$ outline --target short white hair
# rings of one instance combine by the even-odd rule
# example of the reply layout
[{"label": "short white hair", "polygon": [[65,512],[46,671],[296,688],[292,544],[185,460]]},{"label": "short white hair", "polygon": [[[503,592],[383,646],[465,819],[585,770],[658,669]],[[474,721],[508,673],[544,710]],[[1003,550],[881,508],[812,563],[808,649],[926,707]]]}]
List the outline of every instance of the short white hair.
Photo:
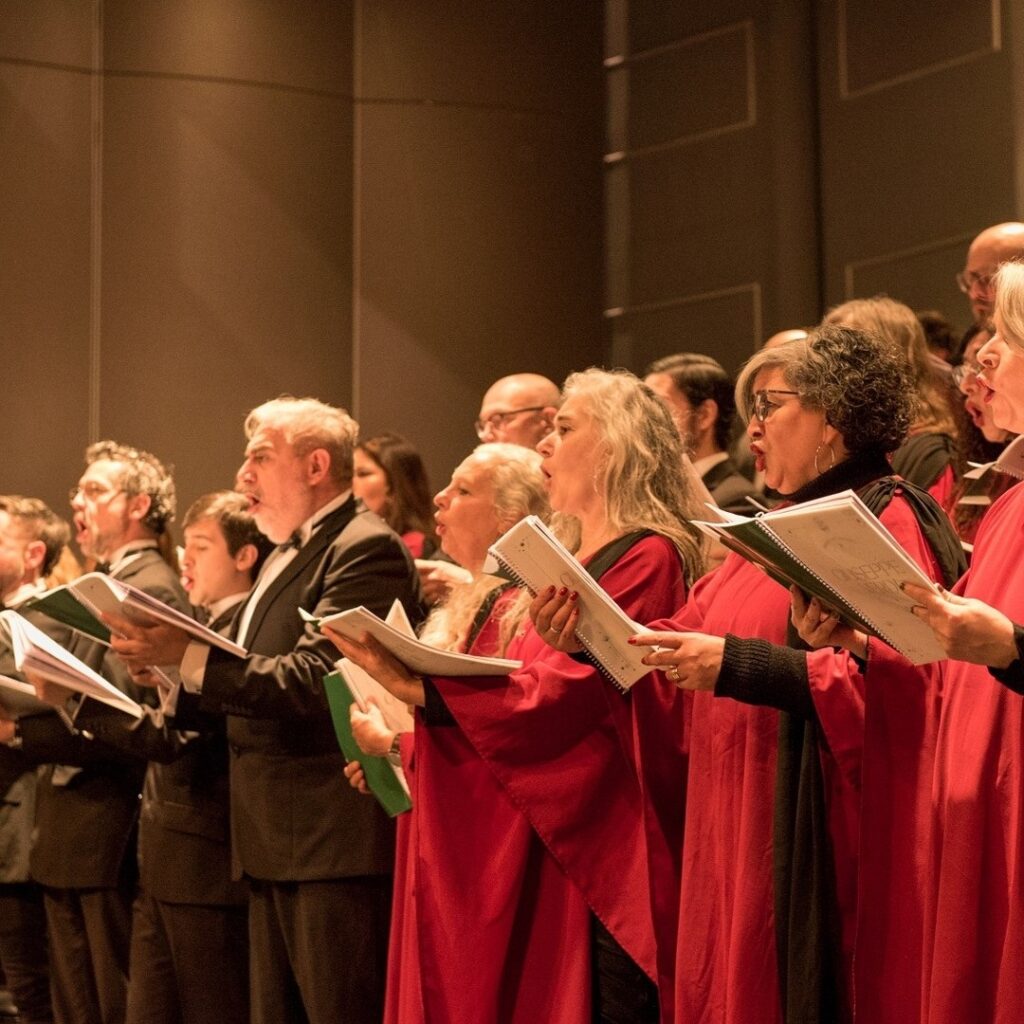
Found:
[{"label": "short white hair", "polygon": [[264,403],[249,412],[244,423],[245,436],[249,441],[257,431],[264,428],[278,430],[299,456],[323,448],[330,456],[330,476],[338,485],[347,486],[351,483],[353,472],[353,452],[358,434],[358,423],[343,409],[326,404],[315,398],[301,398],[285,395]]}]

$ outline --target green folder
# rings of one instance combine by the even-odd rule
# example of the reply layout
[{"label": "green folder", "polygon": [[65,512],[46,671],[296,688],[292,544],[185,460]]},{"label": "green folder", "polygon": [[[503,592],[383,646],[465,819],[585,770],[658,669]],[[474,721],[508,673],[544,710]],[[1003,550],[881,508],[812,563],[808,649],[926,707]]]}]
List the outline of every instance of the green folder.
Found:
[{"label": "green folder", "polygon": [[349,709],[355,700],[339,669],[325,676],[324,685],[332,717],[335,732],[341,749],[348,761],[358,761],[362,766],[368,787],[389,816],[394,817],[411,809],[412,802],[387,757],[367,755],[361,751],[352,733]]},{"label": "green folder", "polygon": [[110,630],[102,621],[98,620],[88,608],[79,601],[65,585],[46,592],[25,602],[21,610],[38,610],[75,631],[97,640],[106,645],[110,643]]}]

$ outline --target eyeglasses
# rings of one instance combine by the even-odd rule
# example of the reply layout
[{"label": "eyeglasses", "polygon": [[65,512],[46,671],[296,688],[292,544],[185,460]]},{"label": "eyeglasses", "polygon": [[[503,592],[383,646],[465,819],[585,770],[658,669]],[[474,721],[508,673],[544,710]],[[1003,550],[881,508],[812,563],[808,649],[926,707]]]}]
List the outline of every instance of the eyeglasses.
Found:
[{"label": "eyeglasses", "polygon": [[968,377],[976,377],[981,373],[982,369],[981,365],[973,361],[966,361],[954,367],[951,372],[952,379],[955,385],[959,387],[965,382]]},{"label": "eyeglasses", "polygon": [[799,396],[799,392],[791,390],[775,389],[763,389],[754,393],[752,410],[754,416],[762,425],[780,405],[769,400],[769,395],[782,395]]},{"label": "eyeglasses", "polygon": [[986,291],[991,288],[994,277],[994,273],[986,274],[979,274],[975,272],[962,272],[956,273],[956,282],[962,293],[969,294],[973,289],[977,288]]},{"label": "eyeglasses", "polygon": [[69,502],[74,503],[80,494],[88,501],[94,503],[104,498],[111,499],[124,492],[123,489],[112,490],[98,483],[89,483],[74,487],[69,490]]},{"label": "eyeglasses", "polygon": [[497,431],[511,418],[522,413],[541,411],[546,406],[536,406],[501,412],[496,412],[483,419],[476,419],[475,428],[478,438],[484,439],[488,431]]}]

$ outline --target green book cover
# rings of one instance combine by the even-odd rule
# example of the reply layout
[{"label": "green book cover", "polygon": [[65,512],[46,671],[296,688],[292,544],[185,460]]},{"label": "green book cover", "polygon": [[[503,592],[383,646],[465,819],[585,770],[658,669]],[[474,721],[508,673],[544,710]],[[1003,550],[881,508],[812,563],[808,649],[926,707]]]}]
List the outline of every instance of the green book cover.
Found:
[{"label": "green book cover", "polygon": [[94,616],[90,610],[77,600],[65,585],[42,594],[25,602],[22,609],[35,609],[76,631],[108,645],[110,641],[110,629]]},{"label": "green book cover", "polygon": [[334,728],[341,749],[348,761],[358,761],[363,768],[368,787],[389,816],[394,817],[412,808],[411,801],[387,758],[363,754],[358,746],[351,730],[350,707],[355,701],[353,696],[340,671],[335,671],[324,677],[324,685],[331,712]]}]

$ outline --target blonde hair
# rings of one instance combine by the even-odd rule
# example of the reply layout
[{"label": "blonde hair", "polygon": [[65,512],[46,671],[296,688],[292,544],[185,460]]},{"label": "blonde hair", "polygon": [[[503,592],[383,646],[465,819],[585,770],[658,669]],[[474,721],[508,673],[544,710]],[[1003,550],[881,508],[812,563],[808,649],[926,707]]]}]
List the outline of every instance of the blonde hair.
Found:
[{"label": "blonde hair", "polygon": [[[541,468],[541,456],[535,452],[521,446],[504,443],[480,444],[461,464],[472,462],[485,470],[492,489],[495,510],[499,521],[507,529],[528,515],[536,515],[546,522],[549,517],[549,508]],[[432,646],[448,650],[462,650],[465,646],[477,612],[490,593],[504,582],[498,578],[480,572],[470,584],[453,586],[446,602],[432,612],[422,630],[421,639]],[[503,614],[500,626],[498,655],[502,654],[519,626],[528,604],[517,602]]]},{"label": "blonde hair", "polygon": [[[568,376],[563,387],[563,402],[571,397],[582,400],[585,413],[597,427],[603,439],[595,456],[594,486],[605,502],[608,527],[618,535],[647,528],[668,538],[678,550],[688,582],[698,579],[704,568],[705,547],[702,536],[688,520],[701,518],[704,512],[684,475],[682,443],[666,406],[648,386],[628,371],[591,368]],[[579,522],[572,516],[558,513],[552,516],[552,528],[561,541],[573,551],[579,547]]]},{"label": "blonde hair", "polygon": [[353,474],[353,453],[358,433],[358,424],[345,410],[324,403],[314,398],[296,398],[287,394],[259,405],[249,412],[243,425],[247,441],[261,428],[279,430],[287,443],[301,456],[318,449],[326,450],[330,458],[330,476],[338,486],[347,487],[351,482]]},{"label": "blonde hair", "polygon": [[995,276],[995,311],[999,314],[1004,330],[1004,340],[1018,349],[1024,349],[1024,262],[1016,261],[1002,263]]},{"label": "blonde hair", "polygon": [[915,434],[927,432],[947,434],[954,437],[958,434],[957,424],[948,397],[948,387],[943,387],[930,359],[925,333],[915,313],[906,305],[883,295],[866,299],[854,299],[833,308],[824,317],[822,324],[840,324],[859,328],[876,334],[904,355],[910,365],[918,406],[911,431]]}]

